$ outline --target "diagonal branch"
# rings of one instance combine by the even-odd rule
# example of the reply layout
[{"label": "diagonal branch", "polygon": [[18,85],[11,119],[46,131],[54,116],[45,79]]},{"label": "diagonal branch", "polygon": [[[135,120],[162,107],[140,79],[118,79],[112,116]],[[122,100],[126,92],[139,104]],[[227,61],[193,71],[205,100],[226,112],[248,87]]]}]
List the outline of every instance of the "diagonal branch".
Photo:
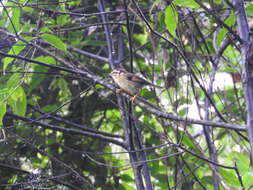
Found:
[{"label": "diagonal branch", "polygon": [[6,116],[14,119],[23,121],[28,122],[32,125],[36,125],[41,126],[45,128],[50,129],[67,133],[75,135],[88,136],[94,138],[111,143],[113,143],[121,147],[126,148],[124,143],[115,139],[104,136],[100,134],[95,134],[94,132],[90,132],[78,130],[77,129],[65,128],[57,126],[50,124],[48,124],[44,122],[37,121],[31,118],[23,117],[9,113],[6,113]]}]

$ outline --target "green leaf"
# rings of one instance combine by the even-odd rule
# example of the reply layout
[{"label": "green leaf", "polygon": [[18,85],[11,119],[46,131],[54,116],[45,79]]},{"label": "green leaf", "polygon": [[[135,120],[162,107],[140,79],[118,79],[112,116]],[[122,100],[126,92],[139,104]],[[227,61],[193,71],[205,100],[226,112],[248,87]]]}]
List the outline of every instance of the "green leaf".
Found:
[{"label": "green leaf", "polygon": [[56,105],[47,105],[41,109],[43,110],[41,111],[48,112],[58,109],[57,108],[59,107]]},{"label": "green leaf", "polygon": [[249,171],[249,166],[251,165],[247,162],[249,161],[244,161],[244,159],[239,159],[238,163],[237,161],[237,166],[239,170],[240,174],[243,174]]},{"label": "green leaf", "polygon": [[38,31],[41,33],[48,33],[53,32],[47,27],[43,27]]},{"label": "green leaf", "polygon": [[105,87],[99,84],[96,84],[95,87],[97,89],[101,89]]},{"label": "green leaf", "polygon": [[234,73],[238,71],[236,69],[231,67],[227,65],[226,65],[224,69],[221,69],[222,72],[231,73],[231,72]]},{"label": "green leaf", "polygon": [[19,0],[20,5],[21,4],[26,3],[29,1],[27,0]]},{"label": "green leaf", "polygon": [[186,115],[189,109],[187,107],[185,108],[180,109],[179,114],[178,112],[179,117],[180,115],[181,117]]},{"label": "green leaf", "polygon": [[11,76],[8,80],[7,82],[7,86],[9,89],[13,89],[19,86],[20,85],[21,75],[20,73],[16,73],[12,75]]},{"label": "green leaf", "polygon": [[178,19],[178,15],[176,10],[172,6],[168,6],[165,10],[165,19],[164,21],[168,31],[169,31],[171,35],[175,37],[176,35],[176,30]]},{"label": "green leaf", "polygon": [[[14,45],[13,45],[11,49],[8,53],[8,54],[13,55],[18,55],[26,46],[24,42],[20,41],[19,41]],[[8,66],[14,59],[15,58],[7,57],[3,59],[3,69],[5,70]]]},{"label": "green leaf", "polygon": [[18,87],[13,90],[15,91],[11,91],[10,97],[8,99],[8,103],[11,107],[14,114],[16,114],[20,116],[24,116],[26,112],[27,102],[26,94],[21,86]]},{"label": "green leaf", "polygon": [[56,20],[57,24],[59,24],[61,26],[63,26],[67,24],[68,22],[69,24],[69,15],[61,15],[57,17],[57,22]]},{"label": "green leaf", "polygon": [[235,187],[240,187],[240,184],[238,179],[234,170],[232,170],[221,168],[220,171],[220,173],[224,179],[225,179],[227,183]]},{"label": "green leaf", "polygon": [[50,34],[42,34],[41,37],[46,41],[55,47],[64,51],[65,52],[67,52],[67,50],[66,46],[60,38],[54,35]]},{"label": "green leaf", "polygon": [[130,175],[126,174],[122,174],[124,175],[121,175],[121,180],[125,182],[133,182],[133,179]]},{"label": "green leaf", "polygon": [[[213,182],[213,177],[211,176],[203,176],[202,178],[201,176],[201,181],[202,181],[204,185],[212,184]],[[206,175],[206,170],[208,169],[204,168],[205,170],[204,175]]]},{"label": "green leaf", "polygon": [[12,21],[8,20],[8,25],[7,27],[10,32],[15,33],[20,31],[20,8],[12,8],[12,11],[10,15],[11,19],[11,20]]},{"label": "green leaf", "polygon": [[247,15],[252,15],[253,13],[253,4],[251,3],[247,3],[246,6],[246,11]]},{"label": "green leaf", "polygon": [[43,155],[39,153],[37,153],[37,158],[34,158],[33,163],[37,163],[33,165],[35,166],[33,167],[38,168],[45,168],[48,164],[48,157]]},{"label": "green leaf", "polygon": [[142,45],[146,43],[148,40],[148,34],[146,33],[142,34],[134,34],[134,37],[136,40],[137,41]]},{"label": "green leaf", "polygon": [[3,118],[6,112],[7,98],[9,93],[9,89],[5,88],[6,89],[1,89],[0,92],[0,126],[4,125],[3,124]]},{"label": "green leaf", "polygon": [[34,60],[47,63],[47,64],[51,64],[52,65],[56,64],[56,62],[54,58],[50,56],[45,56],[47,57],[40,56],[42,57],[38,57],[34,59]]},{"label": "green leaf", "polygon": [[[218,34],[217,37],[217,46],[220,46],[221,42],[223,42],[226,34],[227,34],[227,29],[225,28],[221,28],[221,29]],[[233,14],[231,13],[228,18],[224,21],[226,25],[227,24],[229,26],[233,26],[235,24],[236,20],[235,14]]]},{"label": "green leaf", "polygon": [[45,141],[47,141],[47,145],[52,145],[56,143],[56,141],[57,143],[56,138],[49,138]]},{"label": "green leaf", "polygon": [[217,45],[219,46],[224,39],[227,33],[227,29],[226,28],[222,28],[222,30],[221,28],[217,36]]},{"label": "green leaf", "polygon": [[67,1],[66,3],[71,6],[78,6],[81,2],[81,0],[73,0],[71,1]]},{"label": "green leaf", "polygon": [[137,189],[135,188],[129,184],[125,183],[124,183],[120,184],[120,185],[119,189],[122,190],[133,190]]},{"label": "green leaf", "polygon": [[183,136],[183,141],[184,145],[187,145],[189,147],[194,147],[194,145],[192,141],[188,136],[184,135]]},{"label": "green leaf", "polygon": [[9,184],[13,184],[17,182],[18,178],[18,175],[13,175],[8,181]]},{"label": "green leaf", "polygon": [[186,7],[193,8],[200,8],[200,6],[193,0],[174,0],[173,3],[174,5]]},{"label": "green leaf", "polygon": [[247,190],[251,185],[252,187],[253,183],[253,172],[249,172],[245,173],[242,177],[242,181],[243,183],[246,187]]},{"label": "green leaf", "polygon": [[105,43],[107,42],[103,41],[95,40],[97,41],[93,40],[87,40],[89,41],[85,41],[81,44],[85,45],[98,46],[103,46],[107,44]]},{"label": "green leaf", "polygon": [[0,126],[4,125],[3,124],[3,118],[6,112],[6,107],[7,103],[4,101],[0,101]]},{"label": "green leaf", "polygon": [[[39,76],[38,78],[38,74],[34,73],[32,76],[31,82],[30,82],[28,90],[28,94],[35,88],[44,80],[47,78],[47,75],[39,74]],[[50,56],[46,57],[38,57],[34,59],[34,60],[42,62],[49,64],[56,64],[56,62],[54,58]],[[42,65],[35,65],[33,71],[36,72],[46,72],[48,71],[48,67],[46,67]]]},{"label": "green leaf", "polygon": [[241,175],[242,175],[247,172],[249,172],[251,168],[249,167],[250,165],[250,161],[248,155],[243,154],[245,153],[239,152],[232,152],[226,157],[234,163],[236,162],[236,164]]},{"label": "green leaf", "polygon": [[238,61],[238,56],[240,56],[239,50],[238,52],[236,48],[236,47],[229,45],[225,50],[223,55],[227,56],[228,57],[229,57],[231,65],[232,64],[237,66],[241,63],[239,62]]}]

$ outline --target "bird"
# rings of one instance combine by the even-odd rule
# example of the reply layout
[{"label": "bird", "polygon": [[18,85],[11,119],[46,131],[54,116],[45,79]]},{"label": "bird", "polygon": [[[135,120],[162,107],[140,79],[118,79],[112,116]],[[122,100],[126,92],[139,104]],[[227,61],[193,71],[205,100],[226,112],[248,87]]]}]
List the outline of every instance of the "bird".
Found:
[{"label": "bird", "polygon": [[117,89],[116,88],[116,93],[120,93],[124,92],[132,96],[130,99],[131,102],[134,102],[136,99],[138,94],[143,87],[147,85],[156,87],[161,88],[163,88],[162,87],[155,85],[140,77],[128,71],[122,67],[118,67],[118,68],[113,69],[111,73],[109,74],[117,85],[121,88]]}]

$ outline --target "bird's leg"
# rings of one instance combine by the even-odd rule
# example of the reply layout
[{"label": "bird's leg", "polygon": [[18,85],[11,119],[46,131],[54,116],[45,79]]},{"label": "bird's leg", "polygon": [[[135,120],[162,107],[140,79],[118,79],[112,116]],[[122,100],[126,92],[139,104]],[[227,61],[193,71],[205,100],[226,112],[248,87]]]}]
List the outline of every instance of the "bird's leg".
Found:
[{"label": "bird's leg", "polygon": [[[126,90],[121,88],[120,89],[116,89],[116,93],[123,93],[124,92],[132,96],[132,94]],[[137,97],[139,92],[138,93],[134,95],[134,96],[129,99],[132,103],[135,101]]]},{"label": "bird's leg", "polygon": [[132,97],[130,99],[131,102],[133,103],[136,99],[138,95],[138,93],[136,94]]},{"label": "bird's leg", "polygon": [[138,91],[132,98],[131,96],[130,100],[133,104],[134,102],[135,101],[137,97],[140,92],[140,90],[138,90]]}]

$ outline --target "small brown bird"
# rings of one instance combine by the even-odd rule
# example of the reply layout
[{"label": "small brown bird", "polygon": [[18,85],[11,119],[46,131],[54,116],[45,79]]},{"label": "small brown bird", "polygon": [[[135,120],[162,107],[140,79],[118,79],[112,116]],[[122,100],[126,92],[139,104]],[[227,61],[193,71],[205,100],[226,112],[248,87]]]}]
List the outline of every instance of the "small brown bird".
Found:
[{"label": "small brown bird", "polygon": [[114,81],[120,88],[121,89],[117,89],[116,92],[117,93],[125,92],[132,96],[134,96],[130,98],[130,101],[134,102],[140,90],[146,85],[154,86],[155,87],[162,88],[162,87],[154,85],[153,84],[138,76],[125,70],[125,69],[121,67],[119,68],[115,68],[110,74]]}]

